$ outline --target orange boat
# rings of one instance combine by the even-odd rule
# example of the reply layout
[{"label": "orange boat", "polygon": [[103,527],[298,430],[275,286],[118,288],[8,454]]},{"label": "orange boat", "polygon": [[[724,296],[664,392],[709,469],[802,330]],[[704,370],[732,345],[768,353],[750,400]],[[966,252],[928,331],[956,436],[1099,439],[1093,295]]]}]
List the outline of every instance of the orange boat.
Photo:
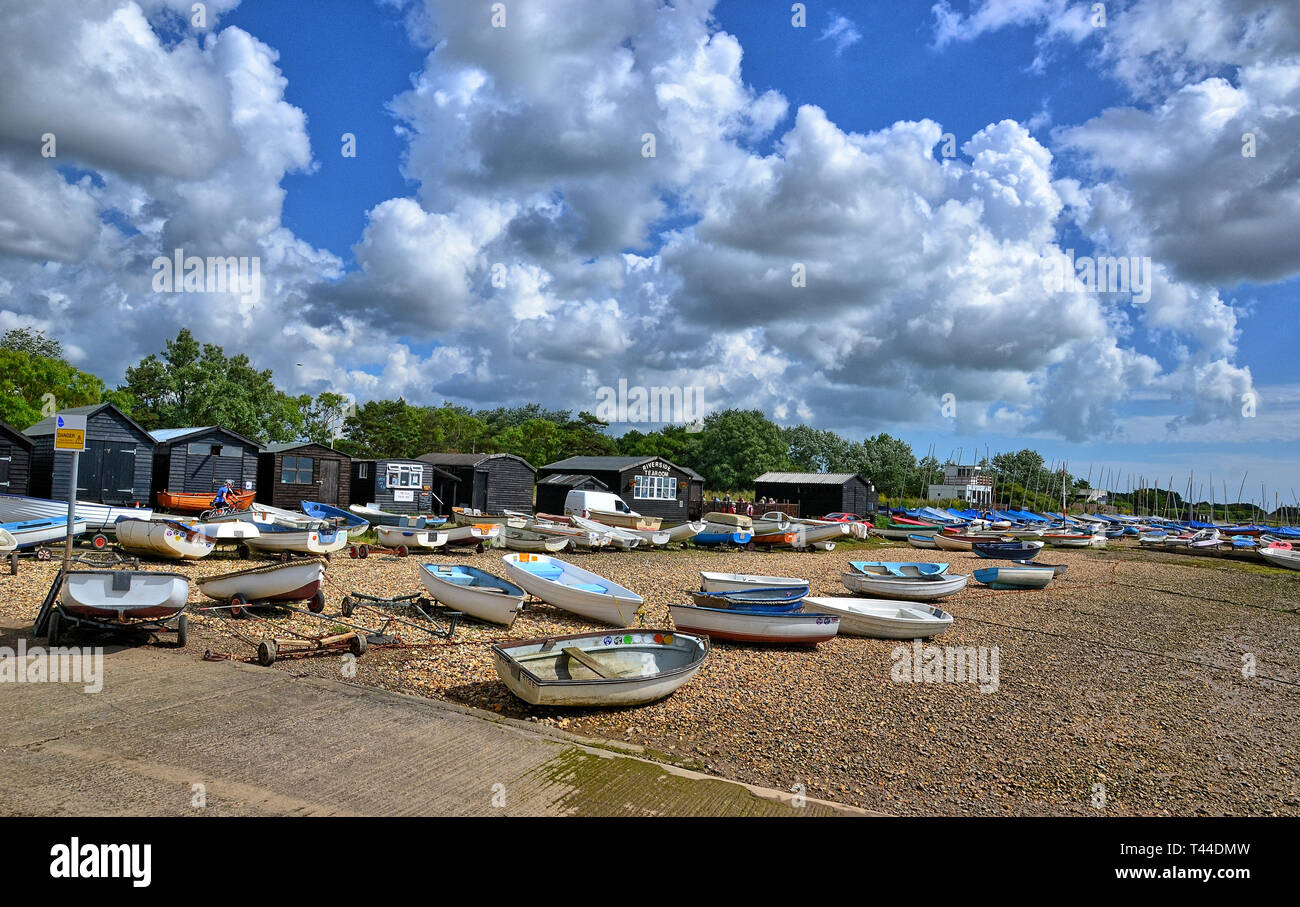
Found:
[{"label": "orange boat", "polygon": [[[171,511],[196,513],[212,509],[216,492],[206,493],[176,493],[162,491],[157,493],[157,502],[160,508]],[[237,510],[246,510],[254,500],[254,490],[236,492],[230,496],[230,508]]]}]

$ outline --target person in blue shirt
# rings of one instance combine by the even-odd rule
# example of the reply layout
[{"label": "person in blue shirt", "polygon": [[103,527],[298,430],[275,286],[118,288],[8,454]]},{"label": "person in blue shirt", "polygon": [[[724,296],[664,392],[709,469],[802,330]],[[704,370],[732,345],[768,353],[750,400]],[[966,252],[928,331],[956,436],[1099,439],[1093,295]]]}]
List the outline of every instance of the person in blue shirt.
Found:
[{"label": "person in blue shirt", "polygon": [[233,495],[233,489],[228,481],[223,483],[217,492],[212,504],[213,507],[227,507],[231,505],[231,499]]}]

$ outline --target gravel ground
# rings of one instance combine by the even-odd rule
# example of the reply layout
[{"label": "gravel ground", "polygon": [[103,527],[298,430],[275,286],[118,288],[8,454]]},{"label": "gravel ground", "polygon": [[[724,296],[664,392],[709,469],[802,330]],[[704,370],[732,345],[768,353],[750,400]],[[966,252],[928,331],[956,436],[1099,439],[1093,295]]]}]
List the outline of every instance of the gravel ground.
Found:
[{"label": "gravel ground", "polygon": [[[1124,815],[1300,815],[1295,746],[1300,708],[1300,574],[1241,563],[1113,547],[1104,551],[1048,550],[1042,560],[1070,565],[1067,578],[1037,592],[992,592],[975,584],[941,603],[956,621],[933,645],[998,648],[997,691],[983,692],[974,683],[910,683],[891,680],[896,642],[842,636],[814,650],[717,643],[699,675],[667,700],[635,709],[558,711],[528,707],[511,696],[492,670],[489,644],[507,634],[499,628],[465,620],[451,642],[403,628],[404,647],[373,648],[356,663],[354,682],[450,700],[591,735],[640,744],[655,758],[753,783],[900,814],[1093,815],[1103,793],[1105,813]],[[838,577],[851,559],[948,560],[959,573],[990,564],[967,554],[925,551],[874,541],[816,553],[676,551],[574,554],[574,562],[644,594],[649,625],[668,626],[667,602],[683,600],[703,569],[805,576],[817,595],[845,594]],[[325,585],[332,614],[346,591],[390,595],[420,590],[415,560],[376,553],[364,561],[334,556]],[[58,567],[28,559],[17,576],[0,575],[0,616],[31,620]],[[271,625],[258,618],[233,622],[195,612],[187,657],[197,657],[206,649],[243,658],[254,653],[226,629],[233,625],[252,638],[267,635]],[[530,603],[508,635],[517,638],[583,631],[592,626],[541,603]],[[340,678],[344,660],[329,656],[281,661],[272,669]],[[150,569],[176,569],[195,578],[248,566],[219,554],[191,565],[147,564]],[[500,569],[501,550],[477,555],[440,555],[432,559]],[[279,613],[278,624],[318,633],[330,625]],[[374,628],[384,613],[362,609],[352,620]],[[1244,657],[1254,659],[1255,677],[1243,677]],[[191,607],[209,605],[195,588]]]}]

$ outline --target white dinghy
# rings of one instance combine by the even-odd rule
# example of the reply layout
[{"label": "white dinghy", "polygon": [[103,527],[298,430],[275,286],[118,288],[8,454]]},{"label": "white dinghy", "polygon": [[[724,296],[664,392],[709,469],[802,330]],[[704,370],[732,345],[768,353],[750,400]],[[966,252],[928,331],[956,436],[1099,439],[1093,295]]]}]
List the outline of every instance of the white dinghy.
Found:
[{"label": "white dinghy", "polygon": [[298,553],[325,555],[341,550],[348,545],[348,531],[343,528],[330,529],[322,528],[296,528],[273,523],[257,523],[258,537],[246,539],[244,543],[248,548],[266,553]]},{"label": "white dinghy", "polygon": [[931,601],[954,594],[964,588],[969,580],[967,575],[945,573],[932,575],[909,576],[875,575],[853,571],[843,573],[841,579],[843,585],[851,591],[864,593],[871,597],[902,599],[917,601]]},{"label": "white dinghy", "polygon": [[907,639],[926,638],[943,632],[951,626],[953,617],[939,608],[902,600],[842,597],[810,597],[805,599],[805,607],[833,614],[840,617],[840,633],[884,639]]},{"label": "white dinghy", "polygon": [[721,608],[682,604],[670,604],[669,608],[674,624],[678,629],[733,641],[814,646],[835,636],[838,631],[840,618],[832,614],[798,611],[781,611],[737,606]]},{"label": "white dinghy", "polygon": [[200,530],[182,522],[171,520],[123,519],[116,524],[117,543],[125,550],[134,553],[176,560],[193,560],[205,557],[214,550],[214,541]]},{"label": "white dinghy", "polygon": [[503,538],[504,545],[511,550],[536,553],[560,553],[575,544],[569,537],[545,535],[531,530],[506,528]]},{"label": "white dinghy", "polygon": [[526,593],[523,588],[481,569],[465,565],[437,564],[422,564],[419,571],[422,582],[433,599],[447,607],[464,613],[483,621],[510,627],[521,610]]},{"label": "white dinghy", "polygon": [[701,591],[711,593],[763,589],[810,587],[807,580],[789,577],[701,571]]},{"label": "white dinghy", "polygon": [[628,628],[608,633],[588,633],[494,645],[494,665],[498,675],[514,695],[533,705],[593,707],[633,706],[652,702],[668,696],[696,675],[709,651],[709,640],[682,633]]},{"label": "white dinghy", "polygon": [[287,563],[247,569],[196,580],[200,591],[211,599],[245,605],[252,603],[311,601],[310,609],[315,612],[322,611],[325,603],[322,588],[327,563],[320,559],[295,559]]},{"label": "white dinghy", "polygon": [[483,524],[459,525],[444,531],[447,538],[446,544],[450,547],[472,547],[480,551],[486,545],[501,537],[502,524]]},{"label": "white dinghy", "polygon": [[1259,556],[1272,565],[1300,571],[1300,551],[1291,548],[1271,547],[1256,548]]},{"label": "white dinghy", "polygon": [[548,555],[527,553],[510,553],[502,559],[512,581],[541,600],[558,608],[598,622],[624,627],[631,624],[645,602],[641,596],[605,578]]},{"label": "white dinghy", "polygon": [[379,524],[375,529],[378,542],[381,546],[396,549],[399,556],[406,557],[412,550],[419,549],[433,550],[446,545],[448,541],[448,532],[421,528],[405,528]]}]

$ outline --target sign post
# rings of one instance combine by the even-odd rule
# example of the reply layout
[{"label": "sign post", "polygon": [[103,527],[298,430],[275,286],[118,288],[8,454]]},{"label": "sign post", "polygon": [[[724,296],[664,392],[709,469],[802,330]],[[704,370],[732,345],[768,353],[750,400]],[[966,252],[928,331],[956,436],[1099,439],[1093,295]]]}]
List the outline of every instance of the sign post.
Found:
[{"label": "sign post", "polygon": [[71,561],[76,507],[79,455],[85,448],[86,415],[60,414],[56,416],[55,451],[69,451],[71,458],[69,475],[68,506],[63,570],[64,574],[69,570]]}]

